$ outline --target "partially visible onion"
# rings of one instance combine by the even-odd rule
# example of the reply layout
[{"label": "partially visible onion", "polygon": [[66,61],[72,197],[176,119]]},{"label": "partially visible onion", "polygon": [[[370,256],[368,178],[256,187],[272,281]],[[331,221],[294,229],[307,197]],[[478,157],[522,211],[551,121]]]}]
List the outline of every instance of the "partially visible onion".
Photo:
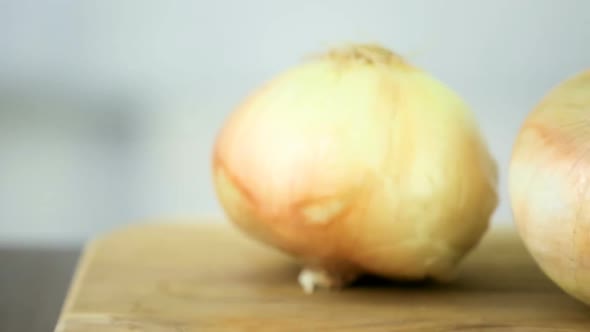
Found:
[{"label": "partially visible onion", "polygon": [[510,170],[510,193],[514,216],[520,234],[529,251],[545,273],[567,293],[585,302],[590,304],[590,94],[590,70],[565,80],[551,91],[529,115],[521,128],[514,147]]},{"label": "partially visible onion", "polygon": [[378,45],[355,45],[340,49],[334,49],[286,71],[256,91],[235,110],[220,132],[214,148],[213,169],[215,187],[220,201],[230,219],[246,233],[298,258],[304,266],[298,280],[307,293],[317,287],[337,288],[345,286],[364,273],[399,279],[450,279],[463,256],[476,245],[487,228],[490,216],[497,205],[497,169],[481,137],[474,118],[462,100],[441,83],[388,50]]}]

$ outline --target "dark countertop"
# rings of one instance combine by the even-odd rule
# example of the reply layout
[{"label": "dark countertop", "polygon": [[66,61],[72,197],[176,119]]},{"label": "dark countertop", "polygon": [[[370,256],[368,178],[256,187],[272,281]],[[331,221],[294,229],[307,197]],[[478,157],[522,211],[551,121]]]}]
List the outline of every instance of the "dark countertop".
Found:
[{"label": "dark countertop", "polygon": [[80,251],[78,247],[43,247],[23,246],[17,247],[0,244],[0,331],[21,332],[45,332],[53,330],[71,280]]}]

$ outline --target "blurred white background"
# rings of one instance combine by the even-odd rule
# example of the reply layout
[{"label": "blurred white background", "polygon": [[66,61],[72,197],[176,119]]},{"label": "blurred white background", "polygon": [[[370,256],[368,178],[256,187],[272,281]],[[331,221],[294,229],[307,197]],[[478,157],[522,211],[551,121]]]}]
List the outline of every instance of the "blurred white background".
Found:
[{"label": "blurred white background", "polygon": [[350,42],[378,42],[397,51],[453,88],[471,105],[502,171],[502,202],[494,222],[511,224],[506,185],[506,173],[512,142],[525,115],[551,87],[574,73],[590,67],[590,1],[523,0],[472,1],[468,0],[358,1],[272,1],[268,0],[158,1],[0,0],[0,240],[21,243],[32,241],[51,243],[81,242],[91,236],[128,223],[161,218],[165,220],[203,216],[222,216],[210,179],[209,159],[214,136],[233,106],[258,85],[284,69],[301,61],[306,54]]}]

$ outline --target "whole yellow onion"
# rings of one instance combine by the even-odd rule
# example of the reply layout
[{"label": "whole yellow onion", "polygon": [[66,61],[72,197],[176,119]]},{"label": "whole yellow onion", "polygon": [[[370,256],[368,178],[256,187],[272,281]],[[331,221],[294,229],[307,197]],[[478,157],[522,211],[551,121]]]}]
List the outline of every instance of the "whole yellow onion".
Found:
[{"label": "whole yellow onion", "polygon": [[330,50],[282,73],[250,95],[231,115],[219,133],[214,149],[213,166],[214,181],[218,197],[229,218],[246,233],[299,259],[304,267],[298,278],[305,292],[312,292],[315,287],[338,288],[347,285],[363,273],[398,279],[424,279],[447,280],[453,276],[457,264],[466,253],[476,245],[488,226],[490,216],[497,205],[497,173],[495,161],[489,155],[473,116],[460,98],[442,84],[392,52],[378,45],[354,45]]},{"label": "whole yellow onion", "polygon": [[521,128],[514,146],[510,169],[510,193],[514,217],[520,234],[530,253],[546,274],[567,293],[585,302],[590,304],[590,154],[590,70],[566,80],[552,90],[528,116]]}]

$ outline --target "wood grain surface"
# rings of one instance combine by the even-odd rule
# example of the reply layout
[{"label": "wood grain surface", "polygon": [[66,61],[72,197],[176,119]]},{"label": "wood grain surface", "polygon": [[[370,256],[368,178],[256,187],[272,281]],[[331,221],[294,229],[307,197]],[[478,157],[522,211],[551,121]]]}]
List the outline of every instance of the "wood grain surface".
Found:
[{"label": "wood grain surface", "polygon": [[181,224],[150,224],[122,229],[96,240],[89,244],[81,260],[56,328],[59,332],[172,331],[180,332],[199,331],[590,331],[590,308],[569,297],[550,282],[535,265],[512,229],[492,229],[473,253],[463,262],[458,279],[447,285],[428,283],[405,284],[367,278],[342,291],[322,291],[309,295],[303,293],[296,281],[298,266],[286,256],[251,240],[230,226],[209,226]]}]

